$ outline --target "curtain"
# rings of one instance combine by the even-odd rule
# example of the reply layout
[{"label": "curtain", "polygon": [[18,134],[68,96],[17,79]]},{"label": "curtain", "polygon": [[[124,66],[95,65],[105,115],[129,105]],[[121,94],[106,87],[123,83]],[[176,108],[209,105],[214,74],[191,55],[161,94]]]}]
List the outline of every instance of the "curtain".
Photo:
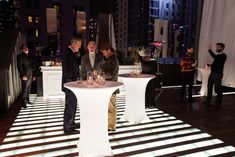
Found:
[{"label": "curtain", "polygon": [[221,42],[225,43],[225,48],[224,52],[227,54],[227,59],[225,63],[224,72],[224,76],[222,82],[223,85],[226,86],[235,87],[235,19],[234,21],[235,13],[235,0],[204,0],[202,16],[199,42],[198,59],[198,67],[200,68],[205,67],[206,64],[212,64],[213,59],[208,52],[208,48],[209,44],[213,44],[213,51],[215,51],[215,45],[217,42]]}]

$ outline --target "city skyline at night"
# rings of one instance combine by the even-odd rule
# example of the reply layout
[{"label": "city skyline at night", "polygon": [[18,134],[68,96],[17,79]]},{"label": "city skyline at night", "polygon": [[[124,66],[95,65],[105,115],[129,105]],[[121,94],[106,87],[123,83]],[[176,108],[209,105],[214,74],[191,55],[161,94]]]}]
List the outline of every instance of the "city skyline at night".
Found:
[{"label": "city skyline at night", "polygon": [[[187,3],[181,0],[170,1],[156,0],[141,1],[139,0],[124,0],[120,1],[116,0],[103,0],[98,3],[94,0],[87,1],[81,0],[69,2],[61,0],[44,1],[34,0],[21,1],[13,0],[7,3],[11,3],[15,12],[11,14],[19,17],[11,18],[15,25],[14,28],[18,27],[25,35],[27,39],[27,43],[30,49],[36,51],[36,47],[48,47],[54,50],[62,51],[67,45],[70,37],[75,34],[82,34],[85,48],[87,40],[96,40],[98,25],[98,14],[110,14],[113,16],[115,40],[117,50],[126,54],[129,47],[149,46],[149,43],[155,42],[154,31],[158,30],[162,32],[161,28],[155,28],[155,19],[162,20],[168,20],[168,26],[163,29],[168,29],[167,46],[169,49],[167,56],[179,56],[175,53],[185,51],[185,48],[195,44],[197,3],[188,0]],[[85,13],[83,19],[86,25],[79,23],[79,19],[82,15],[79,11]],[[8,9],[5,9],[4,15],[5,14],[10,11],[12,7],[9,5]],[[0,17],[0,28],[3,28],[3,22]],[[48,32],[48,29],[53,27],[55,32]],[[83,27],[83,32],[79,28],[77,27]],[[53,20],[55,24],[51,24]],[[51,27],[47,25],[50,23]]]}]

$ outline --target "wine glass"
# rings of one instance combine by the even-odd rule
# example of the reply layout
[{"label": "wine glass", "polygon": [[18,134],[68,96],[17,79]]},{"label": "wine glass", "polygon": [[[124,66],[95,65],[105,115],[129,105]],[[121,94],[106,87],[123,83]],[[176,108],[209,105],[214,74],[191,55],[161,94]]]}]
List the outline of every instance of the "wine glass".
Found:
[{"label": "wine glass", "polygon": [[105,73],[104,72],[100,72],[99,77],[100,75],[99,79],[99,83],[100,85],[104,85],[106,80],[105,77]]},{"label": "wine glass", "polygon": [[82,83],[82,77],[77,77],[77,82],[78,84]]},{"label": "wine glass", "polygon": [[93,80],[94,82],[93,78],[94,80],[93,74],[90,70],[88,73],[87,71],[87,84],[89,85],[93,85]]}]

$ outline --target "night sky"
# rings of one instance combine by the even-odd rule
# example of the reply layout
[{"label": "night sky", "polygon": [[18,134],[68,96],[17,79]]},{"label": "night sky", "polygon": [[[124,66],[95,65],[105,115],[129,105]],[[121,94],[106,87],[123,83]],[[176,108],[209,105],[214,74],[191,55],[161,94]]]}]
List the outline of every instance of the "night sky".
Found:
[{"label": "night sky", "polygon": [[90,11],[92,15],[97,15],[99,13],[110,13],[113,9],[114,4],[114,0],[90,0]]}]

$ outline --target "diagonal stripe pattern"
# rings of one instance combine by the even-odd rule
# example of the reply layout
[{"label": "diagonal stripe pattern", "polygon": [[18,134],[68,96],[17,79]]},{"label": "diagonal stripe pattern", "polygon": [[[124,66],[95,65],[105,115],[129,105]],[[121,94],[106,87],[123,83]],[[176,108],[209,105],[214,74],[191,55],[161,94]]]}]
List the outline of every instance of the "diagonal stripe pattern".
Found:
[{"label": "diagonal stripe pattern", "polygon": [[[156,108],[146,110],[150,121],[138,124],[130,124],[129,122],[119,119],[123,114],[125,106],[125,91],[123,91],[117,95],[117,130],[114,132],[109,132],[110,143],[114,154],[117,157],[134,156],[138,157],[167,156],[198,156],[202,157],[207,156],[235,156],[235,147],[227,145],[222,141],[204,132],[187,124],[180,120]],[[19,157],[23,156],[42,157],[51,157],[64,156],[62,157],[78,156],[78,150],[76,146],[79,139],[80,134],[66,135],[63,132],[63,121],[64,99],[62,98],[42,100],[44,99],[35,95],[31,95],[30,99],[33,104],[26,109],[22,109],[13,124],[5,139],[0,147],[0,157]],[[79,108],[77,112],[76,122],[79,122]]]}]

